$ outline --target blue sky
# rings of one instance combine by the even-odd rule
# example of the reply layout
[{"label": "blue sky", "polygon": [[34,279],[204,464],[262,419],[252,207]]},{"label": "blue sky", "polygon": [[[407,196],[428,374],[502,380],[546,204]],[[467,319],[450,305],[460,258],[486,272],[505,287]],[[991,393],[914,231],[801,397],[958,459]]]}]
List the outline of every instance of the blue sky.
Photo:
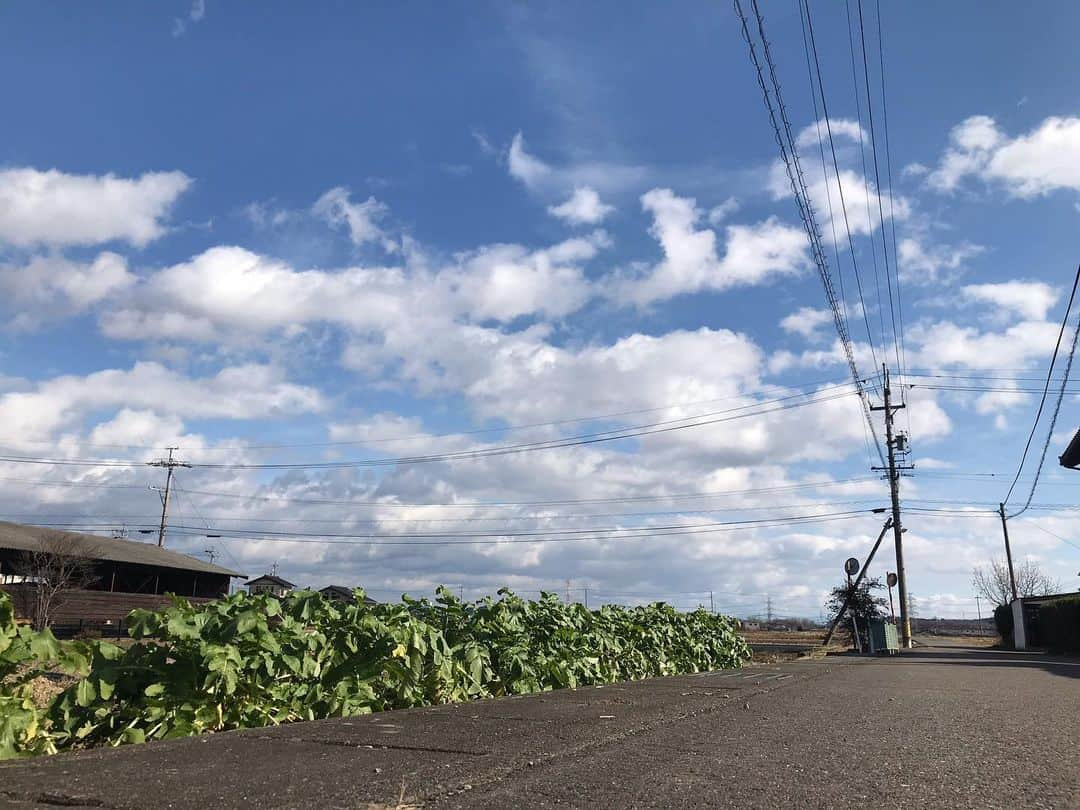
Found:
[{"label": "blue sky", "polygon": [[[707,2],[631,8],[623,4],[263,5],[118,3],[94,7],[9,3],[0,8],[0,67],[9,77],[0,172],[0,416],[8,455],[114,461],[112,466],[0,463],[0,516],[100,526],[153,522],[155,474],[136,465],[175,443],[193,463],[292,464],[476,450],[752,406],[845,381],[846,371],[795,211],[735,13]],[[193,526],[230,527],[245,539],[218,539],[225,561],[253,575],[274,563],[300,584],[362,583],[381,595],[448,582],[477,595],[508,583],[525,591],[574,583],[600,594],[646,594],[691,604],[709,589],[726,594],[721,607],[749,614],[770,595],[781,612],[815,615],[845,556],[862,554],[877,532],[877,516],[663,538],[472,546],[368,546],[264,539],[266,531],[391,535],[601,528],[615,536],[653,527],[864,510],[886,501],[885,485],[870,475],[857,401],[851,396],[790,411],[619,442],[465,461],[336,471],[198,468],[180,473],[181,490],[170,546],[198,553],[210,543]],[[974,27],[970,11],[955,5],[884,6],[884,25],[893,210],[884,227],[897,238],[909,369],[951,375],[937,384],[1029,389],[1046,369],[1072,278],[1080,203],[1080,95],[1068,59],[1080,11],[1064,3],[1022,16],[988,5]],[[962,509],[1003,498],[1038,402],[1025,392],[929,390],[932,378],[909,378],[910,428],[918,474],[904,485],[912,507]],[[870,157],[865,107],[859,127],[844,6],[814,3],[814,26],[874,341],[881,341],[872,259],[882,260],[873,175],[863,185],[862,156]],[[999,552],[999,527],[986,515],[912,513],[907,521],[911,588],[928,614],[973,615],[970,568]],[[825,225],[838,189],[822,177],[797,4],[762,4],[804,166]],[[1016,520],[1015,547],[1073,588],[1080,560],[1068,510],[1043,508]],[[1071,504],[1076,484],[1054,464],[1077,419],[1075,396],[1065,400],[1037,504]],[[865,2],[872,91],[880,103],[874,3]],[[850,324],[863,374],[873,373],[863,322],[855,309]],[[837,254],[852,309],[851,253],[843,236]],[[958,477],[969,472],[1006,473],[1006,480]],[[629,411],[624,417],[535,425]]]}]

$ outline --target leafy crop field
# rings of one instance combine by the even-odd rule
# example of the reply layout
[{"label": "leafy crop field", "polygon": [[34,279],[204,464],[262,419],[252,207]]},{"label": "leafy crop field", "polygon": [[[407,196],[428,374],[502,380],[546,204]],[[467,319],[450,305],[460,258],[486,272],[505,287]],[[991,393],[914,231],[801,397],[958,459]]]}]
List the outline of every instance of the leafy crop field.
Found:
[{"label": "leafy crop field", "polygon": [[[464,603],[442,588],[433,601],[405,599],[397,604],[364,604],[362,590],[351,604],[328,601],[308,590],[280,599],[240,594],[196,608],[181,598],[162,611],[133,611],[128,623],[134,643],[124,647],[102,641],[60,645],[51,634],[16,626],[9,598],[0,591],[0,758],[48,753],[67,748],[133,742],[529,692],[736,667],[751,656],[732,619],[700,611],[681,613],[662,603],[632,608],[605,606],[593,611],[546,594],[536,601],[524,600],[507,591],[474,603]],[[30,683],[47,670],[76,674],[79,679],[44,707],[34,702]]]}]

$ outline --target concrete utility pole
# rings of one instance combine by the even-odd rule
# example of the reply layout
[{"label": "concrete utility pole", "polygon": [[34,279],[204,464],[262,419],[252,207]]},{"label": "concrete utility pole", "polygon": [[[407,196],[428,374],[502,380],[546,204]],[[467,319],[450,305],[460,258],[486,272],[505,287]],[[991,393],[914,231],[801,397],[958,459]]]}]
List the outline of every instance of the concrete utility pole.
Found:
[{"label": "concrete utility pole", "polygon": [[1018,594],[1015,577],[1006,517],[1004,503],[999,503],[999,511],[1003,532],[1012,597],[1014,601],[1018,598]]},{"label": "concrete utility pole", "polygon": [[[896,460],[897,451],[906,452],[906,436],[894,436],[894,412],[906,407],[904,403],[892,405],[889,373],[887,365],[883,364],[883,384],[884,406],[872,406],[871,410],[884,411],[886,431],[888,467],[886,471],[889,479],[892,508],[892,518],[897,568],[898,590],[901,615],[901,647],[906,648],[913,646],[909,613],[907,587],[902,545],[902,532],[899,501],[899,481],[901,470],[913,468],[909,465],[897,465]],[[873,470],[884,470],[876,466]]]},{"label": "concrete utility pole", "polygon": [[981,620],[982,622],[981,613],[981,608],[980,597],[976,594],[975,599],[977,606],[977,612],[979,624],[981,630]]},{"label": "concrete utility pole", "polygon": [[715,614],[714,598],[713,591],[709,591],[710,605],[710,613]]},{"label": "concrete utility pole", "polygon": [[147,463],[150,467],[163,467],[167,469],[166,483],[164,489],[159,491],[161,496],[162,506],[157,545],[163,548],[166,529],[167,512],[170,495],[173,472],[176,467],[182,467],[191,468],[190,464],[173,459],[173,453],[179,447],[168,447],[168,458]]}]

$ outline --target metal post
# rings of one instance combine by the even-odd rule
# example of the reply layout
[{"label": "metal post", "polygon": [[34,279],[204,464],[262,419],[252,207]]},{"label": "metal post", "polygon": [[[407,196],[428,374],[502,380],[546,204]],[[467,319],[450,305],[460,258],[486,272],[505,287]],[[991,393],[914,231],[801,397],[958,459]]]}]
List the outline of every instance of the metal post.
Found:
[{"label": "metal post", "polygon": [[999,513],[1001,520],[1003,532],[1012,597],[1014,601],[1018,598],[1018,594],[1015,577],[1006,517],[1004,503],[999,503]]},{"label": "metal post", "polygon": [[[886,520],[878,537],[860,572],[855,581],[854,586],[856,589],[865,576],[870,565],[885,535],[893,523],[891,517]],[[850,598],[850,592],[849,595],[833,620],[827,632],[822,646],[827,646],[836,628],[847,609]]]},{"label": "metal post", "polygon": [[584,588],[584,606],[587,611],[588,607],[588,588],[586,585]]},{"label": "metal post", "polygon": [[710,613],[715,615],[714,598],[713,591],[709,591],[710,603]]}]

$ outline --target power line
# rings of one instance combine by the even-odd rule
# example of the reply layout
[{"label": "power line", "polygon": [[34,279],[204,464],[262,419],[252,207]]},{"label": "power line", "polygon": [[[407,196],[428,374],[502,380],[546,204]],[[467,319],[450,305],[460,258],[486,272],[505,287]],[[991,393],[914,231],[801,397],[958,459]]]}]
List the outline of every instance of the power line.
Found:
[{"label": "power line", "polygon": [[875,179],[877,203],[884,261],[893,333],[893,344],[898,373],[902,373],[902,365],[900,361],[898,333],[897,329],[895,307],[893,299],[892,284],[888,250],[886,226],[883,212],[882,195],[876,139],[873,103],[871,94],[864,25],[862,0],[857,0],[860,37],[865,87],[869,117],[869,122]]},{"label": "power line", "polygon": [[[883,355],[887,357],[887,353],[880,283],[880,276],[874,240],[867,167],[864,141],[862,135],[864,131],[858,80],[849,0],[845,0],[846,23],[856,111],[859,128],[859,152],[862,165],[862,177],[867,218],[867,226],[870,243],[872,259]],[[804,4],[809,12],[809,1],[804,0]],[[869,100],[869,88],[867,84],[867,96]],[[837,179],[840,183],[839,173],[837,169]]]},{"label": "power line", "polygon": [[[665,433],[739,420],[755,416],[762,416],[851,396],[855,391],[826,394],[831,390],[846,387],[851,383],[823,388],[814,394],[796,394],[734,408],[688,417],[556,439],[429,455],[326,462],[271,463],[194,463],[189,466],[204,469],[339,469],[357,467],[374,467],[478,459],[519,453],[587,445]],[[0,462],[72,466],[130,467],[142,466],[139,462],[104,459],[53,459],[17,456],[1,456]],[[709,419],[702,418],[717,414],[729,414]],[[786,401],[809,396],[801,402]],[[765,408],[760,406],[775,404],[779,407]]]},{"label": "power line", "polygon": [[[505,432],[586,422],[611,420],[624,416],[635,415],[746,398],[753,395],[767,393],[774,394],[778,388],[809,389],[801,393],[814,393],[820,390],[819,386],[833,387],[850,384],[833,378],[823,380],[785,385],[773,385],[746,391],[730,396],[701,400],[670,403],[654,407],[613,412],[522,424],[509,424],[496,427],[465,430],[434,434],[417,434],[406,436],[364,438],[366,439],[302,443],[273,443],[250,445],[223,445],[215,447],[189,448],[189,452],[225,452],[351,446],[363,446],[425,439],[444,438]],[[151,450],[165,450],[169,448],[155,445],[115,444],[74,441],[75,446],[84,447],[114,449]],[[53,440],[30,440],[19,437],[15,442],[22,444],[56,444]]]},{"label": "power line", "polygon": [[[553,536],[533,533],[484,534],[480,533],[466,534],[440,533],[433,535],[338,535],[260,532],[257,537],[250,534],[231,534],[226,530],[217,535],[219,539],[252,542],[280,542],[336,545],[443,546],[466,545],[492,545],[522,543],[545,543],[583,541],[612,541],[654,539],[814,524],[849,520],[870,514],[870,510],[853,511],[757,520],[724,522],[692,525],[666,531],[653,527],[623,528],[624,534],[610,533],[602,536],[596,533],[586,534],[557,533]],[[41,526],[70,529],[112,528],[114,524],[45,523]],[[205,529],[181,525],[170,527],[176,534],[197,537],[205,536]],[[435,536],[442,539],[426,539]]]},{"label": "power line", "polygon": [[[1045,384],[1032,428],[1028,438],[1015,476],[1002,503],[1007,503],[1014,489],[1022,471],[1033,439],[1041,417],[1053,375],[1053,371],[1080,280],[1080,266],[1078,266],[1073,285],[1049,367]],[[1064,392],[1076,347],[1077,339],[1080,334],[1080,321],[1078,321],[1077,330],[1074,334],[1066,370],[1057,399],[1051,424],[1028,499],[1027,504],[1031,503],[1045,459],[1046,449],[1050,441]],[[1023,513],[1027,508],[1026,504],[1022,509],[1010,516],[1011,518]]]},{"label": "power line", "polygon": [[[774,107],[745,13],[739,0],[734,0],[735,10],[739,17],[743,34],[756,75],[799,213],[822,284],[856,389],[860,396],[865,418],[873,436],[878,455],[884,465],[884,456],[869,409],[869,405],[855,361],[851,342],[832,282],[827,260],[821,245],[821,238],[799,161],[795,140],[792,134],[764,27],[764,22],[756,0],[751,0],[776,102]],[[777,109],[783,124],[783,133],[777,118]]]},{"label": "power line", "polygon": [[[393,508],[417,508],[422,507],[471,509],[494,506],[542,506],[690,500],[731,496],[767,494],[809,489],[813,490],[876,481],[876,476],[858,476],[834,480],[731,490],[715,490],[691,493],[679,492],[666,494],[618,496],[591,498],[573,498],[526,501],[418,502],[386,501],[367,501],[347,499],[315,499],[177,488],[188,495],[200,495],[208,497],[316,505],[341,505],[353,507],[367,506]],[[84,484],[77,482],[7,477],[0,480],[50,487],[91,486],[98,488],[146,489],[145,485]]]},{"label": "power line", "polygon": [[[901,291],[901,276],[899,268],[899,255],[897,246],[893,188],[891,165],[891,146],[890,146],[886,91],[886,76],[880,0],[876,0],[876,7],[879,65],[881,88],[881,101],[886,151],[886,160],[893,253],[893,265],[896,276],[897,306],[900,332],[901,368],[902,379],[906,380],[907,372],[906,351]],[[910,432],[910,415],[907,415],[908,425]]]}]

